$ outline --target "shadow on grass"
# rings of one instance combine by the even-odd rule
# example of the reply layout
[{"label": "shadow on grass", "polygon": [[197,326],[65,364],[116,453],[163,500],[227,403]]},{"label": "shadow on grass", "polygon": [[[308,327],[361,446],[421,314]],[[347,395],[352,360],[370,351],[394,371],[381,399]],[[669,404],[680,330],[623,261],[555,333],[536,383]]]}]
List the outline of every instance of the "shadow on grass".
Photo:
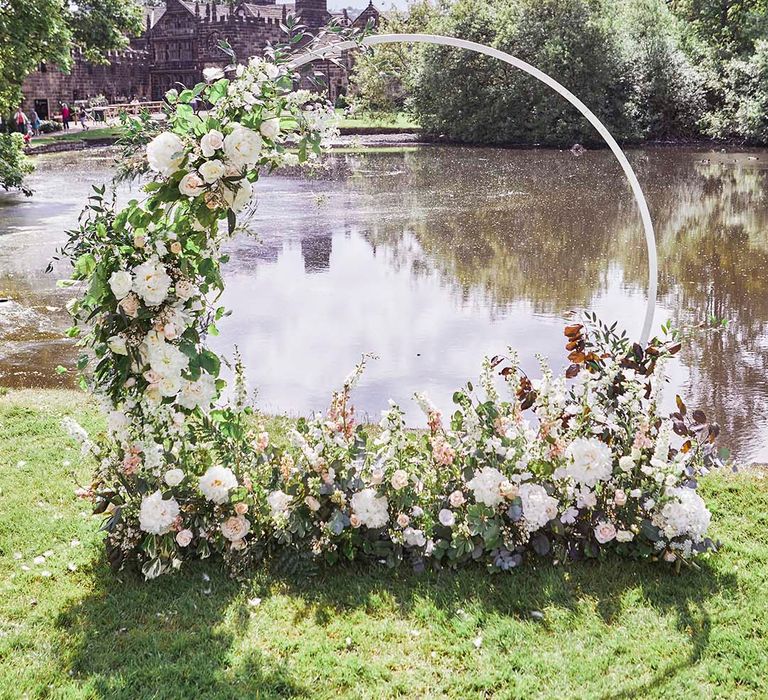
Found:
[{"label": "shadow on grass", "polygon": [[[516,570],[507,575],[491,575],[480,567],[456,573],[446,572],[418,575],[409,573],[400,575],[361,566],[327,572],[314,581],[286,582],[291,592],[303,598],[318,624],[324,625],[356,608],[367,607],[383,594],[392,597],[401,615],[407,616],[413,611],[416,600],[427,601],[449,616],[473,603],[482,615],[506,616],[551,628],[546,618],[536,623],[530,613],[553,607],[575,613],[586,604],[591,604],[606,625],[614,624],[627,604],[621,600],[627,591],[633,591],[634,600],[631,605],[652,608],[661,616],[673,615],[677,629],[691,640],[686,651],[682,649],[679,661],[658,669],[651,680],[603,695],[601,700],[627,700],[645,697],[672,682],[681,671],[698,663],[709,643],[712,623],[706,603],[719,591],[737,586],[734,574],[718,572],[706,562],[698,569],[685,569],[678,575],[669,567],[657,563],[614,560],[600,563],[589,562],[557,567],[548,564]],[[565,631],[550,629],[553,634],[562,634],[565,646],[571,643]]]},{"label": "shadow on grass", "polygon": [[[237,630],[246,629],[249,614],[240,585],[221,574],[221,563],[215,560],[192,565],[182,574],[144,583],[138,575],[127,573],[116,576],[100,563],[93,571],[93,590],[61,615],[56,625],[70,640],[61,651],[61,667],[82,687],[103,698],[284,698],[317,696],[320,689],[303,686],[286,667],[257,651],[237,652]],[[567,567],[530,566],[507,575],[490,575],[480,568],[454,573],[411,574],[404,569],[394,572],[363,565],[350,565],[323,572],[313,578],[256,575],[250,589],[264,596],[277,589],[299,600],[301,618],[309,614],[320,627],[357,610],[375,608],[384,597],[400,616],[407,617],[426,602],[448,619],[460,608],[472,607],[478,614],[523,619],[549,628],[549,621],[533,622],[530,612],[554,607],[575,612],[590,604],[605,624],[611,625],[621,614],[623,594],[632,589],[633,606],[653,607],[661,615],[674,614],[677,627],[691,640],[679,661],[658,669],[651,681],[604,696],[605,700],[640,699],[672,682],[681,670],[697,664],[708,644],[711,624],[706,603],[718,590],[735,585],[734,576],[720,573],[705,564],[700,571],[685,570],[678,577],[667,566],[616,561],[598,564],[580,564]],[[567,632],[552,629],[568,645]]]},{"label": "shadow on grass", "polygon": [[86,596],[60,614],[56,625],[65,641],[59,653],[59,663],[63,674],[70,676],[87,696],[117,700],[189,698],[196,699],[242,698],[277,699],[309,696],[308,691],[293,681],[285,668],[259,653],[242,654],[235,651],[237,625],[227,625],[234,599],[242,588],[223,574],[221,561],[195,562],[182,574],[146,582],[135,572],[113,573],[99,560],[91,573],[92,588]]}]

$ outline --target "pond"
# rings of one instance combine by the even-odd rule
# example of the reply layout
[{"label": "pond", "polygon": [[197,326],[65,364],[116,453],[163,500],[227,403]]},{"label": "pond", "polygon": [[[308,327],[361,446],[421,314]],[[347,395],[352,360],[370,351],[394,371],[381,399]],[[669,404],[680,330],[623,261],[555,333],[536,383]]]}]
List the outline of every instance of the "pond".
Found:
[{"label": "pond", "polygon": [[[238,344],[262,409],[299,414],[323,407],[363,352],[376,353],[355,396],[359,414],[375,419],[390,397],[405,407],[414,424],[420,417],[410,397],[414,390],[425,390],[444,411],[449,411],[452,391],[477,374],[483,356],[517,348],[525,368],[535,371],[535,352],[547,355],[558,368],[564,365],[563,319],[570,310],[591,309],[639,335],[647,286],[646,257],[641,226],[628,186],[608,151],[589,151],[580,156],[554,150],[514,150],[431,146],[390,151],[329,156],[326,168],[310,177],[274,176],[259,183],[258,206],[251,221],[252,236],[242,235],[231,242],[224,304],[234,310],[212,343],[227,354]],[[657,232],[661,276],[655,329],[668,317],[689,328],[724,318],[728,323],[720,331],[695,334],[671,367],[670,406],[677,391],[724,426],[722,442],[744,461],[768,459],[768,151],[654,150],[635,150],[628,154],[648,197]],[[108,150],[38,156],[33,199],[0,194],[0,385],[57,387],[73,380],[55,373],[56,365],[72,366],[76,353],[62,334],[68,323],[63,307],[68,293],[56,288],[57,275],[43,272],[67,228],[72,227],[91,185],[109,180],[114,154]]]}]

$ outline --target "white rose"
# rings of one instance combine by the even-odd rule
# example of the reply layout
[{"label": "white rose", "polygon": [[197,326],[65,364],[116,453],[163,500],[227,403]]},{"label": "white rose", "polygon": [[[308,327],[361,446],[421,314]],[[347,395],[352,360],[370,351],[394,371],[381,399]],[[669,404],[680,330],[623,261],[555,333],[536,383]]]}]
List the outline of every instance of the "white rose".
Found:
[{"label": "white rose", "polygon": [[271,513],[273,517],[279,516],[287,513],[293,497],[280,490],[272,491],[267,498],[268,505],[270,506]]},{"label": "white rose", "polygon": [[164,266],[157,259],[153,258],[134,268],[135,279],[133,281],[133,291],[144,300],[148,306],[158,306],[166,299],[171,283],[171,279],[168,275]]},{"label": "white rose", "polygon": [[190,410],[194,410],[198,406],[204,409],[209,408],[216,394],[215,378],[213,376],[203,373],[197,381],[185,381],[177,397],[177,403],[182,406]]},{"label": "white rose", "polygon": [[200,144],[201,150],[204,157],[210,158],[214,155],[215,151],[223,147],[224,139],[224,135],[219,131],[214,129],[205,134],[201,139]]},{"label": "white rose", "polygon": [[224,77],[225,75],[224,71],[219,67],[208,67],[203,69],[203,77],[206,82],[212,82],[220,79]]},{"label": "white rose", "polygon": [[247,535],[250,530],[250,521],[241,515],[233,516],[224,521],[220,526],[221,532],[225,538],[233,542],[241,540]]},{"label": "white rose", "polygon": [[112,336],[108,339],[107,343],[110,350],[112,353],[120,355],[127,355],[127,346],[125,338],[121,336]]},{"label": "white rose", "polygon": [[310,495],[305,498],[305,503],[311,511],[315,512],[319,510],[321,506],[320,502],[315,497]]},{"label": "white rose", "polygon": [[630,456],[622,456],[619,460],[619,467],[622,471],[626,472],[630,472],[634,468],[635,464],[634,459]]},{"label": "white rose", "polygon": [[142,530],[150,534],[161,535],[169,531],[180,512],[179,504],[172,498],[163,500],[161,491],[158,490],[149,496],[145,496],[141,503],[139,515],[139,523]]},{"label": "white rose", "polygon": [[113,293],[118,300],[121,300],[128,295],[132,288],[133,284],[133,278],[130,272],[124,271],[114,271],[109,279],[109,285]]},{"label": "white rose", "polygon": [[180,137],[173,133],[169,132],[164,132],[155,137],[147,146],[147,158],[150,168],[154,171],[168,177],[179,169],[185,158],[184,145]]},{"label": "white rose", "polygon": [[263,66],[263,70],[266,75],[272,80],[279,76],[281,72],[279,66],[269,62],[265,62]]},{"label": "white rose", "polygon": [[167,471],[164,475],[164,479],[165,483],[169,486],[174,487],[178,485],[184,480],[185,476],[184,471],[178,468],[174,468]]},{"label": "white rose", "polygon": [[226,503],[229,497],[229,492],[238,486],[237,480],[234,474],[230,469],[219,466],[213,466],[208,469],[200,479],[199,484],[200,489],[206,499],[214,503],[219,504]]},{"label": "white rose", "polygon": [[393,474],[390,482],[392,486],[395,490],[400,490],[408,485],[409,477],[408,473],[402,469],[397,469]]},{"label": "white rose", "polygon": [[634,537],[634,533],[628,530],[618,530],[616,533],[616,540],[620,542],[627,542],[631,541]]},{"label": "white rose", "polygon": [[224,151],[227,157],[228,162],[235,167],[241,167],[255,164],[258,160],[262,149],[262,139],[260,134],[250,129],[236,125],[231,133],[226,136],[224,140]]},{"label": "white rose", "polygon": [[260,131],[263,136],[268,139],[273,140],[280,134],[280,118],[274,117],[263,121],[260,126]]},{"label": "white rose", "polygon": [[455,523],[455,515],[451,510],[447,509],[443,509],[438,513],[438,518],[441,524],[447,527],[452,527]]},{"label": "white rose", "polygon": [[215,159],[204,162],[199,168],[198,171],[205,182],[210,184],[214,183],[223,177],[225,173],[225,167],[221,160]]},{"label": "white rose", "polygon": [[179,190],[183,196],[194,197],[201,195],[205,191],[204,182],[196,172],[188,172],[181,180],[179,184]]},{"label": "white rose", "polygon": [[616,537],[616,529],[612,523],[603,521],[600,521],[594,529],[595,537],[599,543],[604,544],[612,540]]},{"label": "white rose", "polygon": [[191,530],[187,529],[183,529],[177,533],[175,539],[177,543],[180,547],[184,547],[188,546],[191,542],[193,538],[193,534]]},{"label": "white rose", "polygon": [[185,302],[197,292],[193,284],[187,280],[181,280],[175,284],[175,291],[177,298]]}]

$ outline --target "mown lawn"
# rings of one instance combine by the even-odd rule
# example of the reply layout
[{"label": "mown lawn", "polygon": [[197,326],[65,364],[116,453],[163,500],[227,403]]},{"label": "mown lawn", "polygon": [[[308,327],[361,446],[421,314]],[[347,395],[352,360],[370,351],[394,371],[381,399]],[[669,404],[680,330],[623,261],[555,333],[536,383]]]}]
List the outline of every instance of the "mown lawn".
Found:
[{"label": "mown lawn", "polygon": [[76,481],[87,483],[90,467],[59,429],[60,418],[69,413],[89,428],[100,425],[96,412],[80,393],[69,392],[12,391],[0,396],[0,698],[314,698],[685,698],[768,698],[768,483],[757,474],[721,475],[706,478],[703,488],[723,550],[696,570],[676,574],[660,565],[613,562],[527,569],[491,577],[481,570],[425,575],[351,566],[308,579],[293,580],[259,571],[245,588],[220,575],[216,561],[204,562],[177,576],[144,583],[131,571],[113,576],[104,564],[96,520],[73,494]]},{"label": "mown lawn", "polygon": [[41,145],[56,142],[60,142],[98,140],[108,138],[117,138],[121,136],[123,132],[122,128],[118,126],[92,126],[87,130],[82,130],[79,125],[74,125],[69,129],[42,135],[38,137],[34,137],[31,142],[32,150],[37,145]]}]

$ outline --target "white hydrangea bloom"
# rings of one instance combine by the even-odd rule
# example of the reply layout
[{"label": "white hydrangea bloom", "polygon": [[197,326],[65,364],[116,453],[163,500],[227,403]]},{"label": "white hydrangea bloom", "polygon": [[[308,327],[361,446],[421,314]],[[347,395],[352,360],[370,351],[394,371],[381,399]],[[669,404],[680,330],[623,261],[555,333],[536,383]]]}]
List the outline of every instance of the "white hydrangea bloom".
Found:
[{"label": "white hydrangea bloom", "polygon": [[654,517],[654,522],[668,539],[681,536],[688,537],[697,543],[704,537],[711,521],[711,514],[703,500],[695,490],[684,487],[679,487],[666,490],[671,499],[662,507],[661,512]]},{"label": "white hydrangea bloom", "polygon": [[277,490],[270,493],[267,499],[273,517],[279,517],[287,512],[294,498],[280,490]]}]

